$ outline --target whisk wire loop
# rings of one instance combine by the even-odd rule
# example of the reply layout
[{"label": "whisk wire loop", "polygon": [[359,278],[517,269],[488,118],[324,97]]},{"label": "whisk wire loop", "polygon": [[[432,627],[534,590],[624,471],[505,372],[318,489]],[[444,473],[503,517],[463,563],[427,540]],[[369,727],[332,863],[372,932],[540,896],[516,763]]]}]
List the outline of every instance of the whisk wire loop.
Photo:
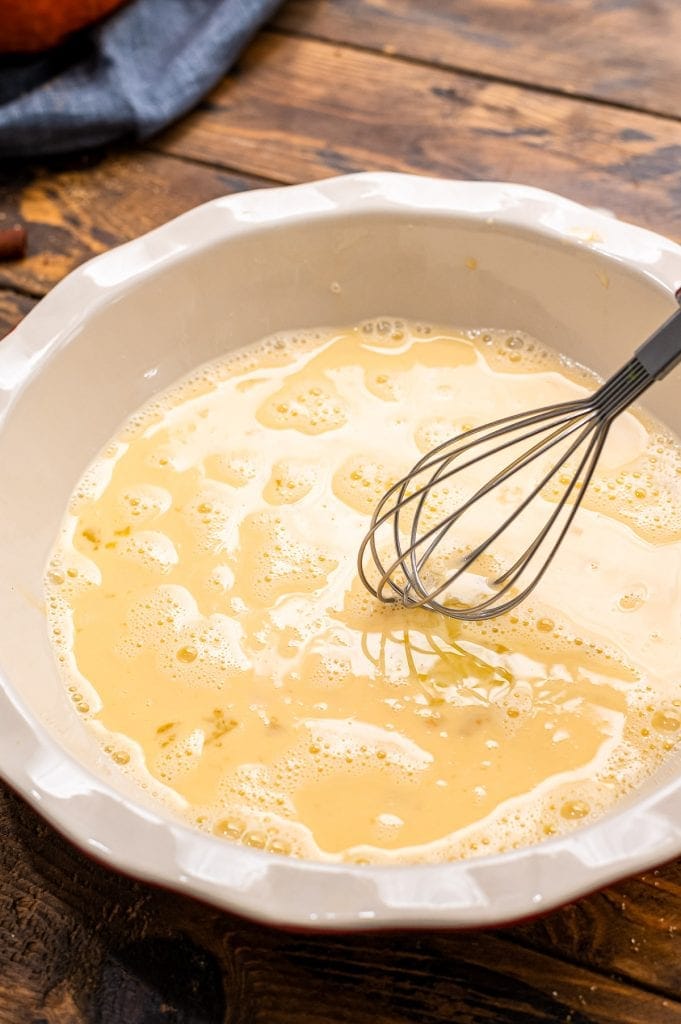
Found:
[{"label": "whisk wire loop", "polygon": [[[681,361],[681,311],[677,311],[628,361],[590,396],[515,414],[472,429],[442,443],[421,457],[407,475],[390,487],[377,506],[358,554],[358,572],[363,583],[374,596],[386,603],[401,601],[408,606],[429,608],[461,620],[487,619],[509,610],[525,599],[545,574],[566,535],[590,485],[614,418]],[[472,544],[444,581],[431,583],[427,569],[437,549],[466,514],[538,459],[555,458],[547,471],[542,470],[510,513],[503,516],[486,537]],[[470,570],[482,577],[481,560],[500,537],[520,520],[535,502],[543,500],[555,474],[576,460],[576,466],[567,478],[559,477],[563,490],[542,526],[510,566],[499,571],[485,584],[494,591],[469,604],[451,598],[452,587]],[[432,526],[425,518],[434,511],[428,497],[456,477],[490,459],[494,460],[520,445],[526,445],[504,468],[493,468],[490,478],[482,484],[473,484],[472,493]],[[386,534],[391,538],[391,549],[385,557],[382,550]],[[368,563],[372,562],[378,576],[368,577]]]},{"label": "whisk wire loop", "polygon": [[[375,509],[368,532],[359,548],[358,571],[363,583],[377,599],[390,603],[400,600],[409,607],[426,607],[463,620],[487,619],[509,610],[525,599],[543,577],[568,532],[594,474],[613,419],[647,389],[655,378],[639,359],[639,352],[590,396],[507,416],[442,442],[416,462],[411,471],[387,490]],[[560,446],[560,454],[511,511],[489,534],[462,556],[447,578],[432,585],[426,576],[430,560],[451,530],[479,503],[539,459],[550,455]],[[547,520],[517,558],[486,584],[494,590],[469,606],[449,598],[454,584],[476,564],[546,489],[560,469],[577,456],[577,464]],[[434,490],[488,459],[496,458],[520,445],[526,445],[504,468],[496,469],[489,478],[434,525],[422,522],[429,509],[428,500]],[[393,553],[386,559],[379,549],[379,538],[389,526]],[[373,562],[378,578],[369,579],[366,562]],[[534,563],[541,553],[545,557],[535,570]]]},{"label": "whisk wire loop", "polygon": [[[548,451],[567,436],[557,428],[543,442],[539,442],[522,456],[518,458],[479,489],[441,523],[419,538],[418,533],[418,516],[426,496],[422,497],[412,524],[409,547],[403,552],[397,544],[398,556],[397,563],[401,564],[407,556],[411,560],[412,576],[404,590],[410,604],[422,604],[437,597],[445,590],[477,559],[481,556],[542,490],[552,475],[553,470],[543,478],[509,517],[481,543],[462,558],[459,568],[439,587],[427,593],[422,584],[420,573],[438,544],[464,514],[476,503],[538,457]],[[430,539],[430,544],[417,560],[416,554],[420,546]],[[421,593],[421,598],[415,602],[411,599],[410,592],[413,588]],[[581,435],[570,449],[569,454],[581,444]],[[436,474],[432,475],[428,488],[435,482]],[[517,441],[526,440],[527,434]],[[572,428],[577,431],[579,423]]]},{"label": "whisk wire loop", "polygon": [[[449,471],[444,471],[458,455],[474,446],[506,433],[507,429],[498,428],[438,460],[425,458],[416,464],[411,472],[388,491],[377,508],[370,532],[367,537],[371,545],[374,562],[382,568],[382,576],[375,587],[366,581],[361,563],[360,570],[366,585],[380,599],[384,600],[384,589],[387,584],[411,606],[426,604],[440,595],[483,550],[476,550],[466,557],[463,564],[453,577],[436,590],[426,593],[421,585],[420,571],[432,552],[451,528],[472,505],[542,454],[577,430],[584,421],[567,414],[557,419],[554,407],[540,416],[524,417],[524,422],[551,419],[555,421],[548,426],[544,424],[511,439]],[[486,458],[534,437],[550,428],[552,433],[490,480],[445,520],[417,537],[417,531],[424,502],[435,483],[441,483]],[[382,567],[375,545],[375,538],[379,527],[391,518],[393,527],[393,545],[398,557],[386,568]],[[418,504],[411,527],[411,544],[403,549],[399,526],[401,513],[408,504],[418,499]],[[437,467],[428,482],[406,497],[406,487],[425,468],[432,468],[433,464]],[[412,575],[404,587],[396,583],[392,575],[404,565],[406,558],[411,560]],[[383,514],[383,509],[395,491],[399,491],[397,501]],[[528,497],[509,522],[536,496],[542,485]],[[487,548],[507,526],[508,521],[488,539]],[[585,411],[589,410],[589,402],[583,400],[572,405]],[[429,541],[430,545],[416,562],[416,551]],[[569,433],[560,433],[560,426],[572,421]],[[421,599],[415,600],[411,595],[412,588],[421,592]],[[460,436],[468,439],[468,434]]]},{"label": "whisk wire loop", "polygon": [[[573,478],[564,495],[564,499],[557,506],[549,520],[535,540],[513,565],[493,581],[492,586],[502,587],[489,598],[479,603],[473,611],[463,611],[457,617],[471,621],[495,617],[512,609],[522,602],[537,585],[547,570],[555,554],[562,542],[582,502],[584,494],[593,475],[610,426],[606,421],[593,437],[581,462],[577,475]],[[513,586],[539,551],[545,539],[566,508],[568,509],[564,523],[560,528],[557,537],[536,574],[525,588],[508,600],[500,604],[500,600]],[[580,487],[576,490],[579,475],[590,458],[591,460]],[[573,503],[568,504],[569,496],[576,489]]]},{"label": "whisk wire loop", "polygon": [[[577,487],[579,477],[593,452],[599,439],[598,434],[593,437],[581,462],[564,495],[564,502],[558,504],[547,522],[531,544],[516,562],[493,581],[490,585],[503,588],[476,605],[475,614],[468,616],[464,611],[459,614],[460,618],[481,618],[492,617],[517,605],[527,594],[527,588],[500,606],[499,601],[513,586],[539,550],[565,508],[572,492],[576,489],[576,500],[570,505],[567,520],[556,541],[554,547],[559,545],[581,502],[583,491]],[[555,470],[552,468],[499,527],[472,551],[462,559],[457,569],[440,586],[428,591],[421,580],[421,570],[426,563],[434,543],[412,568],[412,574],[404,589],[405,601],[411,606],[431,606],[443,591],[449,588],[493,543],[522,513],[548,483]],[[564,457],[567,458],[578,449],[592,428],[587,427],[572,445]],[[582,486],[586,487],[595,467],[595,461]],[[412,596],[413,589],[420,595],[416,601]],[[476,494],[469,502],[471,506],[478,499]],[[603,435],[596,458],[605,439]],[[541,578],[543,569],[536,578]],[[608,432],[605,426],[602,433]]]}]

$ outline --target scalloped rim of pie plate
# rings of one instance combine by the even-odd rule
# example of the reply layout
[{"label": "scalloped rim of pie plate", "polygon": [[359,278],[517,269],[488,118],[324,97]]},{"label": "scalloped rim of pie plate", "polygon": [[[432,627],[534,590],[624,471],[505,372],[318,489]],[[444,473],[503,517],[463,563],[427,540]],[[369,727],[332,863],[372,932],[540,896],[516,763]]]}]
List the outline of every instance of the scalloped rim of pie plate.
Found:
[{"label": "scalloped rim of pie plate", "polygon": [[[502,854],[444,864],[392,866],[338,865],[282,857],[224,842],[135,803],[102,781],[65,751],[23,705],[10,680],[0,677],[0,774],[33,808],[88,855],[128,875],[199,898],[218,907],[270,924],[329,931],[400,927],[468,927],[500,924],[544,912],[614,881],[663,863],[681,853],[681,780],[668,783],[634,803],[568,835]],[[0,389],[9,369],[10,387],[0,391],[0,422],[10,402],[48,355],[63,343],[76,318],[80,322],[160,264],[182,260],[187,253],[276,220],[280,224],[355,209],[383,212],[396,209],[456,213],[530,231],[575,245],[582,244],[571,225],[588,223],[598,237],[598,250],[650,276],[672,297],[681,285],[681,247],[660,236],[545,191],[515,184],[453,181],[390,173],[361,173],[307,184],[246,192],[205,203],[152,232],[88,261],[56,286],[0,345]]]}]

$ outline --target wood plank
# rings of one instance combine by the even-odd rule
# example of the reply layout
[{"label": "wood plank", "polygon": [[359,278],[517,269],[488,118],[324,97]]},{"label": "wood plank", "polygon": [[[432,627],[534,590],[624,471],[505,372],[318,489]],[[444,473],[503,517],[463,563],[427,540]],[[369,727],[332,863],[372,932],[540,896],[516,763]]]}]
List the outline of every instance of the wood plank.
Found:
[{"label": "wood plank", "polygon": [[634,3],[618,0],[573,0],[569,3],[537,3],[532,0],[463,0],[448,4],[439,0],[288,0],[274,22],[280,28],[336,42],[349,43],[410,57],[437,65],[576,94],[585,95],[676,117],[681,117],[681,48],[675,43],[681,36],[681,6],[677,0],[658,0],[654,3]]},{"label": "wood plank", "polygon": [[540,950],[569,958],[593,969],[617,972],[662,992],[678,995],[681,985],[681,860],[605,890],[560,911],[514,929],[514,936]]},{"label": "wood plank", "polygon": [[551,189],[583,202],[612,209],[619,215],[681,239],[681,123],[603,105],[528,90],[305,39],[263,33],[245,54],[236,74],[224,80],[200,109],[154,143],[163,151],[237,168],[241,172],[291,182],[362,169],[413,171],[458,178],[513,180]]},{"label": "wood plank", "polygon": [[[5,221],[20,220],[29,228],[29,256],[21,263],[0,265],[0,284],[40,295],[84,259],[146,231],[210,197],[276,181],[293,182],[354,169],[381,168],[418,171],[445,176],[520,180],[557,190],[591,204],[610,206],[621,215],[681,237],[681,161],[681,129],[672,122],[473,80],[468,77],[401,64],[396,75],[392,60],[306,41],[269,36],[260,40],[245,57],[240,73],[220,86],[207,105],[156,144],[171,154],[221,164],[224,170],[144,151],[58,164],[56,168],[5,172],[0,179],[0,207]],[[338,75],[362,81],[363,88],[354,89],[355,109],[348,110],[336,85]],[[403,125],[380,113],[403,108]]]},{"label": "wood plank", "polygon": [[[516,945],[513,928],[491,933],[413,933],[342,935],[293,935],[245,922],[188,899],[126,879],[95,864],[52,831],[23,802],[0,785],[0,1024],[39,1020],[52,1024],[133,1024],[166,1019],[181,1024],[225,1021],[229,1024],[395,1024],[449,1024],[452,1020],[506,1024],[622,1024],[680,1024],[681,1002]],[[654,954],[650,949],[641,953],[643,960]]]},{"label": "wood plank", "polygon": [[154,228],[194,206],[216,197],[267,183],[236,175],[217,169],[144,151],[57,162],[50,167],[18,169],[0,176],[0,206],[5,223],[19,222],[26,225],[28,232],[28,256],[21,262],[0,264],[0,286],[16,287],[40,296],[76,266],[92,256]]},{"label": "wood plank", "polygon": [[5,289],[0,288],[0,340],[4,338],[20,321],[37,302],[34,298]]}]

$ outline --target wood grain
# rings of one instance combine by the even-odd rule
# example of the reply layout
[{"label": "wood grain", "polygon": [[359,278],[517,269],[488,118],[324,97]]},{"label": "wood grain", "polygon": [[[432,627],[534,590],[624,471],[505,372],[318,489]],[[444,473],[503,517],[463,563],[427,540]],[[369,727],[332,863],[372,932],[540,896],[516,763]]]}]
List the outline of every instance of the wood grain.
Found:
[{"label": "wood grain", "polygon": [[36,300],[30,297],[0,287],[0,339],[4,338],[32,308]]},{"label": "wood grain", "polygon": [[568,3],[538,3],[534,0],[457,0],[456,4],[436,0],[288,0],[275,21],[279,28],[339,43],[348,43],[409,57],[435,65],[609,101],[678,118],[681,114],[681,47],[673,42],[681,39],[681,7],[676,0],[658,0],[648,3],[625,0],[572,0]]},{"label": "wood grain", "polygon": [[0,175],[0,207],[7,222],[20,221],[28,228],[29,248],[27,259],[14,263],[0,264],[0,286],[16,287],[39,296],[86,259],[150,230],[207,200],[263,184],[257,180],[145,151],[138,151],[60,161],[49,167],[15,169]]},{"label": "wood grain", "polygon": [[305,39],[265,34],[246,52],[236,75],[227,78],[200,109],[154,143],[161,150],[237,169],[241,172],[292,183],[362,169],[412,171],[459,178],[511,180],[551,189],[589,204],[610,208],[623,217],[681,239],[681,122],[510,86]]},{"label": "wood grain", "polygon": [[[154,1024],[165,1021],[181,1024],[438,1024],[451,1021],[509,1024],[680,1024],[681,1002],[519,945],[515,937],[528,938],[523,929],[505,929],[492,933],[406,933],[343,935],[291,934],[246,922],[193,901],[122,877],[90,861],[43,823],[23,802],[0,785],[0,1024]],[[660,949],[652,947],[640,953],[640,960],[652,960]],[[616,958],[606,970],[621,972]]]},{"label": "wood grain", "polygon": [[615,971],[651,988],[674,995],[681,991],[681,862],[677,862],[593,895],[572,905],[557,914],[552,914],[515,929],[515,937],[549,953],[554,953],[596,970]]},{"label": "wood grain", "polygon": [[[236,75],[226,80],[203,107],[155,145],[182,160],[147,151],[81,158],[35,169],[22,167],[0,173],[0,220],[25,223],[29,231],[29,254],[24,261],[0,265],[0,284],[39,296],[85,259],[140,234],[215,196],[275,182],[294,182],[360,169],[394,169],[458,177],[518,180],[552,189],[593,205],[609,207],[622,216],[681,239],[681,124],[481,81],[465,76],[403,64],[396,76],[391,59],[307,41],[265,35],[248,51]],[[358,83],[351,100],[337,88],[338,78]],[[189,160],[213,161],[215,167]]]}]

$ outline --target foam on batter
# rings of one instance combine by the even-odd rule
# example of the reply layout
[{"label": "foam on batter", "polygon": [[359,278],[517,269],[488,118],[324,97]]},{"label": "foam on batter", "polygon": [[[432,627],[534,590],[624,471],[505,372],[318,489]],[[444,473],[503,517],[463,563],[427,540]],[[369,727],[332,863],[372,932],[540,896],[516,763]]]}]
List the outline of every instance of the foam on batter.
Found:
[{"label": "foam on batter", "polygon": [[[458,331],[384,317],[348,328],[277,335],[205,367],[133,415],[77,484],[46,572],[47,611],[55,655],[74,709],[91,724],[111,760],[195,827],[274,853],[351,863],[439,861],[512,849],[573,828],[603,813],[653,771],[681,737],[678,667],[681,653],[681,448],[671,435],[650,417],[626,412],[613,427],[598,472],[561,555],[527,603],[499,619],[463,625],[431,612],[380,605],[357,578],[356,553],[377,500],[422,454],[459,432],[518,410],[582,396],[598,379],[522,333],[497,330]],[[433,493],[422,519],[435,522],[458,499],[455,479]],[[560,495],[560,481],[541,495],[545,511]],[[512,483],[497,500],[515,501]]]}]

